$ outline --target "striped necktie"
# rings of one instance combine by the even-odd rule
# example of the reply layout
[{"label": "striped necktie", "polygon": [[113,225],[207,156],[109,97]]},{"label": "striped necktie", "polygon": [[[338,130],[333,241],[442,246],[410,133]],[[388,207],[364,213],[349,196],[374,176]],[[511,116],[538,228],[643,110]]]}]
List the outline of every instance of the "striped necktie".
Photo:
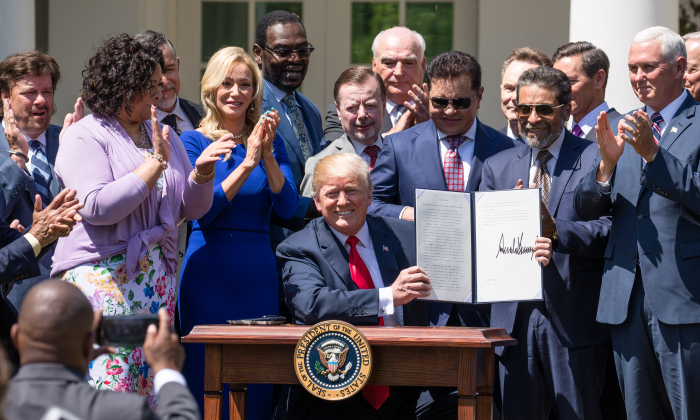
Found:
[{"label": "striped necktie", "polygon": [[400,119],[405,112],[406,111],[406,107],[403,105],[400,105],[396,106],[396,123]]},{"label": "striped necktie", "polygon": [[293,94],[287,94],[281,101],[288,106],[286,112],[292,124],[294,132],[297,137],[304,159],[307,160],[312,154],[311,148],[308,142],[306,131],[305,129],[302,115],[297,105]]},{"label": "striped necktie", "polygon": [[50,189],[50,183],[52,179],[50,166],[46,155],[41,147],[41,143],[37,140],[30,140],[29,145],[32,152],[32,156],[30,161],[32,169],[31,173],[36,185],[37,191],[41,198],[43,207],[46,207],[50,202],[53,197],[52,197]]},{"label": "striped necktie", "polygon": [[658,144],[661,137],[661,132],[660,125],[665,121],[659,112],[657,112],[653,114],[651,118],[652,128],[653,135],[655,139],[657,144]]}]

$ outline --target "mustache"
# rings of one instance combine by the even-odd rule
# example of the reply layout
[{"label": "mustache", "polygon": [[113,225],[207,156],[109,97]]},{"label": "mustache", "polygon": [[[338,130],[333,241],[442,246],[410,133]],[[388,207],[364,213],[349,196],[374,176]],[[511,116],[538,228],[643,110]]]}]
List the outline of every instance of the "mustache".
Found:
[{"label": "mustache", "polygon": [[532,126],[534,125],[528,122],[522,126],[523,130],[523,131],[528,132],[531,130],[538,130],[550,128],[550,125],[546,123],[541,124]]},{"label": "mustache", "polygon": [[47,106],[42,106],[38,107],[32,107],[30,111],[32,113],[44,111],[48,111],[49,110]]},{"label": "mustache", "polygon": [[166,85],[161,89],[161,91],[164,90],[173,89],[175,88],[175,84],[173,83]]}]

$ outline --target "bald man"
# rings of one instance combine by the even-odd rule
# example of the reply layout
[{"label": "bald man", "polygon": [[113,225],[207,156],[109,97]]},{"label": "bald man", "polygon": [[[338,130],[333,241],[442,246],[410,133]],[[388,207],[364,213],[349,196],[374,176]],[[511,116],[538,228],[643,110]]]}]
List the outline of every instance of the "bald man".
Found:
[{"label": "bald man", "polygon": [[97,329],[101,320],[101,313],[93,314],[91,305],[79,289],[71,284],[56,280],[51,280],[41,283],[30,290],[20,311],[17,324],[12,327],[11,337],[20,354],[20,369],[11,382],[1,411],[6,420],[24,420],[41,419],[49,409],[63,414],[61,418],[100,419],[200,419],[198,408],[180,372],[185,353],[176,334],[171,334],[167,312],[162,308],[159,313],[160,321],[159,327],[150,326],[143,347],[146,361],[156,374],[154,382],[158,399],[158,408],[156,412],[150,410],[148,399],[132,394],[94,389],[84,382],[83,378],[91,361],[98,355],[107,352],[107,348],[92,349]]}]

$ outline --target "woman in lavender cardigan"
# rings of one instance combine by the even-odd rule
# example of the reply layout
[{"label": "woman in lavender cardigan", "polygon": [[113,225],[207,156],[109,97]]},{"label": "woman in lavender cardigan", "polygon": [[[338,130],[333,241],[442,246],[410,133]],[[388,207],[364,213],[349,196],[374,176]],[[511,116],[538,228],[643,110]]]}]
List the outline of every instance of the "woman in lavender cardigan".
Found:
[{"label": "woman in lavender cardigan", "polygon": [[[52,274],[78,286],[89,299],[94,309],[103,308],[104,315],[156,314],[160,308],[167,308],[172,320],[176,300],[175,283],[177,225],[182,219],[196,220],[209,210],[213,197],[214,184],[208,175],[213,172],[220,155],[230,153],[234,143],[225,139],[211,144],[196,161],[194,171],[182,143],[176,134],[158,125],[155,106],[161,97],[163,56],[157,46],[141,43],[125,34],[105,41],[90,60],[83,73],[82,97],[93,114],[70,126],[63,135],[55,166],[57,176],[64,186],[77,190],[77,196],[85,206],[80,212],[83,219],[70,236],[58,242],[53,261]],[[154,374],[144,361],[142,349],[138,348],[118,348],[116,354],[101,356],[91,363],[88,374],[90,383],[97,388],[137,393],[149,397],[151,405],[155,405]]]}]

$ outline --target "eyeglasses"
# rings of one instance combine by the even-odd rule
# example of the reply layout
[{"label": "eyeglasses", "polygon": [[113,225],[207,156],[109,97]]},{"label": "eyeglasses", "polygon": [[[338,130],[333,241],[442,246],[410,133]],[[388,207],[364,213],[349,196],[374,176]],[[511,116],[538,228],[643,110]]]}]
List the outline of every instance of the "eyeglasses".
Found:
[{"label": "eyeglasses", "polygon": [[470,98],[451,98],[431,97],[430,100],[434,108],[439,109],[445,109],[451,105],[455,109],[465,109],[471,107],[472,101],[478,94],[481,88],[480,87],[475,95]]},{"label": "eyeglasses", "polygon": [[298,49],[289,49],[285,48],[277,49],[272,49],[267,47],[263,47],[263,48],[279,58],[288,58],[292,56],[292,54],[296,54],[301,59],[308,58],[315,49],[310,43],[307,47],[303,47]]},{"label": "eyeglasses", "polygon": [[555,109],[558,109],[566,104],[561,104],[557,106],[553,106],[548,104],[517,104],[518,117],[529,117],[532,112],[533,108],[537,114],[541,117],[549,117],[553,115]]}]

